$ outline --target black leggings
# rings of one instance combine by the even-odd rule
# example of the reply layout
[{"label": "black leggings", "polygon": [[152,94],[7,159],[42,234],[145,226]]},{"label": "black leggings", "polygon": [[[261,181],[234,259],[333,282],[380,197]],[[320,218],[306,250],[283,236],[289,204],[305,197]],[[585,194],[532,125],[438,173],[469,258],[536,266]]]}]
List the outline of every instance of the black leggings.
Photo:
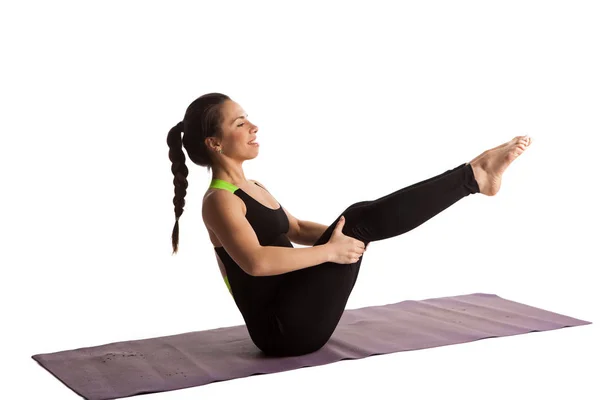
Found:
[{"label": "black leggings", "polygon": [[[268,356],[295,356],[313,352],[321,348],[331,337],[343,313],[349,297],[357,279],[363,256],[355,263],[342,265],[330,262],[280,275],[282,280],[270,311],[270,329],[261,329],[262,333],[251,332],[254,343]],[[415,228],[466,196],[480,191],[470,164],[461,164],[460,166],[429,179],[401,189],[376,200],[358,202],[350,206],[335,219],[314,245],[320,245],[328,242],[339,219],[343,214],[346,221],[342,230],[343,234],[361,240],[365,245],[371,242],[395,237]]]}]

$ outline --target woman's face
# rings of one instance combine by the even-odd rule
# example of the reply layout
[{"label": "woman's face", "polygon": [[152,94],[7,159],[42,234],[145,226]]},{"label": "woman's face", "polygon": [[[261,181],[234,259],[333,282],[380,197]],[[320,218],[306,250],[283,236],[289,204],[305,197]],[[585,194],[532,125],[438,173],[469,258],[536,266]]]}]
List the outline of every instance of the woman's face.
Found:
[{"label": "woman's face", "polygon": [[259,145],[255,144],[248,144],[257,138],[258,127],[250,122],[247,114],[239,104],[231,100],[228,100],[223,104],[222,111],[224,118],[222,127],[223,135],[223,139],[220,147],[223,151],[223,155],[231,155],[233,154],[246,155],[241,158],[254,158],[258,152]]}]

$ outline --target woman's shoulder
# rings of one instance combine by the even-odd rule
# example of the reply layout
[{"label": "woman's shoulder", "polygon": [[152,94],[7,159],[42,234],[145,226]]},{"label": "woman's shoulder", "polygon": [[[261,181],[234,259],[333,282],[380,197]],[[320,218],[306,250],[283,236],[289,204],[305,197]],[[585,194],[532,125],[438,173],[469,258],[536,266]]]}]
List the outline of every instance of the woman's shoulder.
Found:
[{"label": "woman's shoulder", "polygon": [[[204,194],[203,199],[203,207],[211,203],[206,201],[209,197],[215,193],[223,191],[222,189],[215,188],[209,187]],[[253,185],[257,185],[259,186],[268,192],[269,192],[264,185],[260,182],[254,179],[250,179],[246,180],[251,184]]]},{"label": "woman's shoulder", "polygon": [[264,185],[256,180],[253,180],[249,179],[248,181],[254,184],[256,184],[261,187],[268,192],[268,191]]}]

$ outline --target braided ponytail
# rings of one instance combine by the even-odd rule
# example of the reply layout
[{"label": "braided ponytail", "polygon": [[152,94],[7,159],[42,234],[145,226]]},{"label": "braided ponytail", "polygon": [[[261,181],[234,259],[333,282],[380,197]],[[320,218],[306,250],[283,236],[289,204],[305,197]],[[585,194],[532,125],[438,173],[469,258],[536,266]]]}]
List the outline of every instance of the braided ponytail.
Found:
[{"label": "braided ponytail", "polygon": [[177,253],[179,238],[179,218],[182,214],[185,203],[186,190],[188,185],[187,178],[189,171],[185,164],[185,155],[183,151],[183,145],[181,135],[183,128],[183,122],[180,122],[168,132],[167,143],[169,147],[169,158],[172,163],[171,170],[174,176],[173,182],[175,187],[175,195],[173,200],[175,215],[176,219],[172,234],[172,242],[173,254]]},{"label": "braided ponytail", "polygon": [[[222,130],[223,116],[221,112],[221,108],[225,101],[231,100],[228,96],[220,93],[208,93],[194,100],[187,108],[184,119],[171,129],[167,136],[167,143],[169,147],[169,158],[172,163],[171,170],[174,176],[173,182],[175,186],[175,195],[173,199],[176,220],[172,233],[172,242],[173,254],[177,253],[179,240],[179,219],[182,214],[185,203],[185,197],[188,184],[187,177],[189,171],[185,164],[186,158],[183,150],[184,146],[191,162],[200,166],[205,167],[210,171],[214,162],[204,141],[208,137],[222,138]],[[184,131],[183,139],[181,135]]]}]

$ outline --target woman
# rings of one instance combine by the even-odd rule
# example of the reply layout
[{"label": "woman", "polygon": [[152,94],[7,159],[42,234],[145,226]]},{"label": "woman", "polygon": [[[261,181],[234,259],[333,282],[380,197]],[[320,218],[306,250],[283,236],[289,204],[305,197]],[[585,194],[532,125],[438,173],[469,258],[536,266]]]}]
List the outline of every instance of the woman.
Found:
[{"label": "woman", "polygon": [[[244,320],[253,343],[268,356],[291,356],[307,354],[320,349],[331,337],[341,317],[358,275],[363,255],[369,242],[392,238],[415,228],[469,194],[481,193],[493,197],[500,188],[502,174],[514,159],[524,152],[531,142],[528,136],[519,136],[508,142],[484,152],[469,162],[429,179],[399,190],[373,201],[363,201],[350,205],[328,226],[295,219],[260,183],[245,178],[242,163],[257,156],[260,146],[255,143],[258,127],[249,121],[242,108],[227,96],[219,93],[209,93],[190,103],[183,121],[170,130],[167,140],[175,187],[174,203],[176,220],[172,235],[173,254],[178,250],[178,220],[184,210],[188,171],[182,145],[193,163],[213,169],[213,178],[203,201],[203,219],[212,242],[223,277]],[[292,242],[312,247],[294,248]]]}]

